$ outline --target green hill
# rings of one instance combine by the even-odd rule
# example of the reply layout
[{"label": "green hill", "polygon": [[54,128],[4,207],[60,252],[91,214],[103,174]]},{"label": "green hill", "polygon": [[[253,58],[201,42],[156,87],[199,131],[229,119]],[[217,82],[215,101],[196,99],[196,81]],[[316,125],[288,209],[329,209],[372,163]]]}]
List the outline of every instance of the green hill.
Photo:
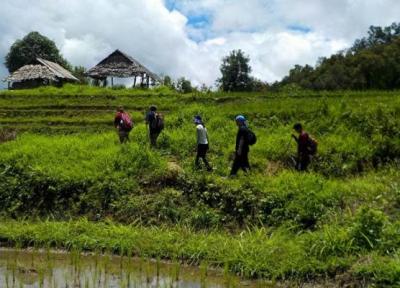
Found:
[{"label": "green hill", "polygon": [[297,64],[282,81],[273,85],[277,88],[296,86],[304,89],[323,90],[334,90],[353,89],[358,90],[381,89],[400,89],[400,23],[394,23],[387,27],[371,26],[368,32],[368,36],[357,40],[350,48],[339,52],[327,58],[320,58],[317,64],[313,67],[309,65],[302,66]]},{"label": "green hill", "polygon": [[[73,86],[67,86],[61,89],[47,87],[34,90],[8,91],[0,93],[0,121],[4,143],[0,144],[0,212],[3,218],[0,224],[0,240],[8,245],[35,246],[93,250],[103,249],[116,253],[180,260],[197,264],[203,262],[222,267],[247,277],[300,280],[342,277],[347,282],[360,283],[364,280],[379,285],[394,285],[400,281],[398,250],[400,243],[399,195],[400,191],[400,92],[299,92],[291,94],[225,94],[217,93],[178,95],[164,88],[153,90],[118,90]],[[233,118],[239,113],[247,116],[250,126],[258,136],[258,143],[251,149],[250,160],[253,168],[251,174],[232,179],[228,177],[236,130]],[[319,154],[314,160],[310,172],[301,174],[293,170],[290,157],[295,154],[295,145],[290,139],[293,124],[300,121],[319,142]],[[194,169],[195,128],[191,120],[195,114],[202,114],[209,131],[211,144],[210,159],[215,169],[214,173],[199,172]],[[165,116],[166,129],[159,138],[159,150],[149,149],[143,117],[150,104],[156,104]],[[135,124],[129,145],[120,146],[113,125],[114,110],[122,104],[133,117]]]}]

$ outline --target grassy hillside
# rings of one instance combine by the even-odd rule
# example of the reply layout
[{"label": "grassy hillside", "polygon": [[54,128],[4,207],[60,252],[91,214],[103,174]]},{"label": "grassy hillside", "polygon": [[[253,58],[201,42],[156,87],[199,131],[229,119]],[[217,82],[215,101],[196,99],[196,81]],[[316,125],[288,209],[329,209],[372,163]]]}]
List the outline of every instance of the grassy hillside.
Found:
[{"label": "grassy hillside", "polygon": [[[222,94],[218,93],[178,95],[162,87],[154,91],[138,90],[118,90],[73,86],[60,89],[54,88],[0,92],[0,121],[3,138],[11,138],[16,133],[17,139],[0,144],[0,212],[4,220],[0,225],[0,240],[15,245],[50,245],[67,248],[73,243],[82,249],[105,249],[118,252],[183,260],[198,263],[206,261],[244,275],[254,277],[304,279],[340,275],[349,281],[367,280],[383,286],[400,282],[398,261],[400,220],[397,212],[400,205],[400,92],[355,92],[275,94]],[[248,116],[250,126],[258,135],[258,142],[251,150],[250,159],[253,169],[251,175],[229,179],[230,159],[234,146],[236,128],[233,119],[239,113]],[[290,158],[295,152],[295,144],[290,142],[291,126],[300,120],[319,141],[319,152],[309,173],[301,174],[293,171]],[[195,114],[201,114],[205,119],[211,142],[210,160],[215,168],[213,173],[197,172],[193,169],[195,140],[195,131],[192,119]],[[146,108],[155,103],[165,115],[166,128],[160,138],[160,148],[154,151],[149,148],[143,119]],[[120,146],[112,124],[115,108],[123,104],[133,117],[135,124],[129,145]],[[149,234],[160,240],[147,245]],[[127,229],[117,238],[113,229]],[[39,219],[49,218],[53,221],[42,223]],[[135,234],[135,240],[123,235]]]}]

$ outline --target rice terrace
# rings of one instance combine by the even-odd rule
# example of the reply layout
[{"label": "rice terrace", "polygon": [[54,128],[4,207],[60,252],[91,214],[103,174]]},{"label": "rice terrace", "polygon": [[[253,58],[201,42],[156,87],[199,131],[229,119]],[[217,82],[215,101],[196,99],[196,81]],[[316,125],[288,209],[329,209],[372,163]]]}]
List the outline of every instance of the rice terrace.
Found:
[{"label": "rice terrace", "polygon": [[[343,50],[331,52],[314,66],[292,64],[282,77],[262,80],[258,58],[237,46],[241,43],[228,45],[216,62],[206,62],[215,66],[219,76],[210,83],[200,84],[201,73],[178,78],[172,68],[165,73],[156,63],[134,49],[110,46],[98,54],[90,67],[75,66],[60,53],[67,54],[63,44],[25,26],[26,33],[11,38],[5,57],[4,89],[0,90],[0,287],[200,287],[400,287],[400,23],[371,27]],[[171,13],[184,10],[185,1],[177,1],[176,8],[168,6],[170,1],[149,0],[152,4],[131,0],[124,4],[103,0],[102,5],[114,3],[116,8],[143,5],[143,12],[156,11],[154,4]],[[297,37],[315,32],[299,27],[290,32]],[[5,0],[6,13],[12,13],[20,4]],[[202,40],[192,41],[192,45],[201,45]],[[177,66],[172,55],[168,63]],[[6,27],[0,19],[0,32]],[[230,33],[216,29],[213,33]],[[244,48],[251,50],[249,42]]]}]

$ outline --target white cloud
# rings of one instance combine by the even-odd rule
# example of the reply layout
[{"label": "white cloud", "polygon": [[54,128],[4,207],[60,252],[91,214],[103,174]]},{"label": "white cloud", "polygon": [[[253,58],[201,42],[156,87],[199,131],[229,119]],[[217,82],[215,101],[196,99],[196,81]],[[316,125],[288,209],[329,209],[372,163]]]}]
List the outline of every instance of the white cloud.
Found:
[{"label": "white cloud", "polygon": [[[394,0],[267,0],[112,0],[37,0],[34,5],[29,0],[2,0],[0,14],[0,58],[4,58],[11,44],[32,30],[36,30],[54,40],[65,57],[74,65],[81,65],[89,68],[94,65],[109,53],[118,48],[136,58],[157,73],[169,74],[174,77],[186,76],[198,84],[202,83],[213,84],[219,76],[220,59],[234,49],[241,49],[250,55],[254,75],[264,80],[273,81],[282,78],[294,64],[314,64],[319,56],[327,56],[350,45],[357,38],[365,35],[369,25],[387,25],[397,20],[400,9],[400,1]],[[310,33],[303,33],[287,28],[296,26],[310,29]],[[175,10],[169,11],[166,7],[166,1],[174,3]],[[6,77],[4,67],[0,66],[0,78]],[[194,19],[200,19],[202,24],[198,27],[192,23]]]}]

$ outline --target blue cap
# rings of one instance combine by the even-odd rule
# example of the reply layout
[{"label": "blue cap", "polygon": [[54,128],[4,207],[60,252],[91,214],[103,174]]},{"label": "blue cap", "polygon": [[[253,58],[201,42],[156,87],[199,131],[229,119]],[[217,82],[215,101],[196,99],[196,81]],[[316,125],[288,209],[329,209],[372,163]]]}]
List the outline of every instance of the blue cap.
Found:
[{"label": "blue cap", "polygon": [[245,123],[246,119],[243,115],[240,115],[236,116],[235,120],[243,123],[244,121]]},{"label": "blue cap", "polygon": [[197,124],[202,124],[202,117],[198,115],[197,114],[194,118],[194,122]]}]

